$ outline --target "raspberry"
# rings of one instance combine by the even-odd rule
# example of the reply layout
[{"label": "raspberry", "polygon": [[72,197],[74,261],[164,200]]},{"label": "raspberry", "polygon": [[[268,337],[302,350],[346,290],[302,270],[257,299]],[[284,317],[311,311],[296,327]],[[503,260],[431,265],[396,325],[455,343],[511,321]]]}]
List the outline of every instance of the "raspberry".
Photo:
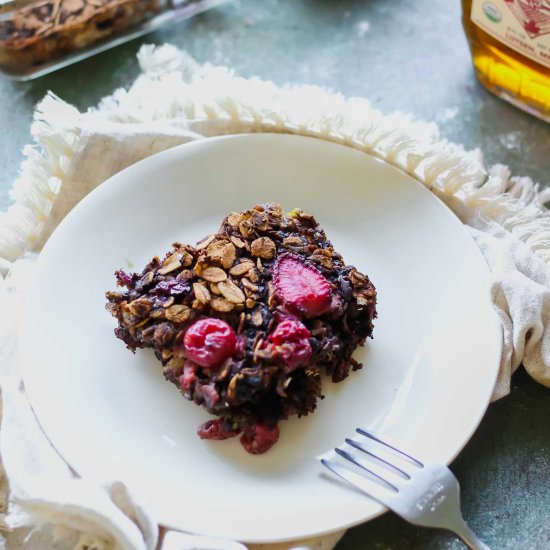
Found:
[{"label": "raspberry", "polygon": [[332,295],[330,285],[323,275],[315,268],[304,264],[302,260],[293,254],[285,253],[280,256],[274,269],[273,281],[277,295],[285,307],[294,314],[309,318],[318,316],[330,310],[332,302]]},{"label": "raspberry", "polygon": [[209,368],[219,366],[223,361],[234,353],[237,339],[234,330],[225,322],[219,319],[209,318],[205,318],[197,321],[186,331],[184,338],[184,347],[186,352],[187,358],[202,367]]},{"label": "raspberry", "polygon": [[197,433],[201,439],[222,440],[233,437],[239,434],[241,430],[232,430],[227,427],[223,418],[215,418],[204,423],[197,429]]},{"label": "raspberry", "polygon": [[269,450],[277,441],[279,437],[279,430],[278,426],[270,427],[263,423],[257,423],[246,429],[241,437],[240,441],[246,451],[252,454],[261,454]]},{"label": "raspberry", "polygon": [[309,340],[311,334],[304,324],[297,319],[289,317],[282,320],[277,326],[273,332],[269,335],[268,339],[275,347],[275,352],[291,370],[301,365],[308,363],[312,356],[312,349]]}]

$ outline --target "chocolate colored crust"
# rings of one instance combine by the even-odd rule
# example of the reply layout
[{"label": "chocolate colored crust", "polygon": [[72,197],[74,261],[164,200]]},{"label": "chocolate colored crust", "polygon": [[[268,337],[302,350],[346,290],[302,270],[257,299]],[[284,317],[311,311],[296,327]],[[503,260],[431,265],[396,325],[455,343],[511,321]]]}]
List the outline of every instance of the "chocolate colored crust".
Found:
[{"label": "chocolate colored crust", "polygon": [[[362,366],[352,358],[353,351],[373,334],[373,320],[376,316],[376,291],[369,278],[354,267],[345,264],[313,217],[297,209],[285,216],[278,204],[266,204],[241,213],[232,213],[225,218],[218,232],[207,237],[194,246],[176,243],[162,261],[156,257],[139,273],[116,272],[117,282],[124,290],[107,293],[108,309],[118,322],[115,333],[133,352],[138,348],[152,348],[163,366],[164,377],[178,387],[185,398],[205,407],[209,412],[224,419],[225,431],[240,431],[256,423],[272,426],[292,415],[306,415],[314,410],[321,394],[321,373],[329,374],[334,382],[339,382]],[[330,308],[321,315],[300,318],[310,333],[311,359],[307,364],[291,369],[281,361],[276,349],[265,345],[280,320],[297,314],[289,311],[272,280],[278,262],[283,255],[323,276],[330,285],[331,299]],[[184,332],[197,320],[210,317],[224,320],[234,329],[239,343],[237,352],[216,369],[206,369],[189,363],[183,344]],[[187,383],[182,382],[184,367]]]}]

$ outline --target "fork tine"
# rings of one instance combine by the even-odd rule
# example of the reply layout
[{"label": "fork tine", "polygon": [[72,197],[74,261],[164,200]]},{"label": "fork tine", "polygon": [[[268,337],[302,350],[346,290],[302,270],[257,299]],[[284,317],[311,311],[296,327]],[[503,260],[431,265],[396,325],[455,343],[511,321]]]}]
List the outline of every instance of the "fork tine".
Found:
[{"label": "fork tine", "polygon": [[338,455],[351,462],[363,470],[367,472],[383,483],[385,487],[395,492],[398,492],[398,488],[390,482],[386,480],[383,476],[387,471],[382,472],[382,468],[374,464],[370,464],[367,466],[361,461],[357,459],[352,455],[346,451],[340,448],[335,448],[335,451]]},{"label": "fork tine", "polygon": [[423,468],[424,464],[415,458],[396,447],[382,440],[372,433],[365,430],[361,428],[357,428],[356,432],[389,448],[401,455],[407,458],[417,465],[418,467]]},{"label": "fork tine", "polygon": [[381,457],[367,449],[362,445],[354,440],[347,438],[344,440],[347,444],[356,449],[363,452],[368,455],[385,464],[390,468],[392,472],[407,480],[411,479],[411,476],[406,472],[400,468],[391,463],[382,457]]},{"label": "fork tine", "polygon": [[382,487],[376,483],[354,472],[349,468],[323,458],[322,457],[321,462],[324,466],[335,474],[360,490],[364,493],[378,501],[382,504],[386,505],[385,502],[392,498],[393,493],[389,490]]}]

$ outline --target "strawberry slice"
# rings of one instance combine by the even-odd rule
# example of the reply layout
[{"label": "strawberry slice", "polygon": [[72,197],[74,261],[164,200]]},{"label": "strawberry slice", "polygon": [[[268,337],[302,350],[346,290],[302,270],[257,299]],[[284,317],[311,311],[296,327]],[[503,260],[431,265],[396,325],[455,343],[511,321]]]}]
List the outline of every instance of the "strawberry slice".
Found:
[{"label": "strawberry slice", "polygon": [[284,253],[279,258],[274,268],[273,282],[276,294],[282,303],[288,310],[296,315],[308,318],[316,317],[331,310],[332,296],[330,284],[318,270],[311,266],[305,264],[298,256],[288,253]]}]

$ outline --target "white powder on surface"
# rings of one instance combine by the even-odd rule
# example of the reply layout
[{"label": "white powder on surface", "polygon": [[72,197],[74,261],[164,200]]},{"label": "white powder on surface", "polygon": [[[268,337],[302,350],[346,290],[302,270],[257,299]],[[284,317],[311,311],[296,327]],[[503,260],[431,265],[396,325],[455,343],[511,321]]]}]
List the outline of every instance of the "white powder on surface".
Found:
[{"label": "white powder on surface", "polygon": [[357,36],[360,38],[364,37],[367,32],[368,32],[370,28],[370,24],[368,21],[364,20],[356,24],[356,28]]},{"label": "white powder on surface", "polygon": [[457,115],[459,111],[460,110],[456,107],[451,107],[443,110],[443,111],[436,115],[436,121],[441,122],[446,122],[454,119]]},{"label": "white powder on surface", "polygon": [[510,132],[499,136],[499,140],[504,147],[509,150],[517,149],[520,147],[523,135],[522,132],[514,131],[515,132]]}]

